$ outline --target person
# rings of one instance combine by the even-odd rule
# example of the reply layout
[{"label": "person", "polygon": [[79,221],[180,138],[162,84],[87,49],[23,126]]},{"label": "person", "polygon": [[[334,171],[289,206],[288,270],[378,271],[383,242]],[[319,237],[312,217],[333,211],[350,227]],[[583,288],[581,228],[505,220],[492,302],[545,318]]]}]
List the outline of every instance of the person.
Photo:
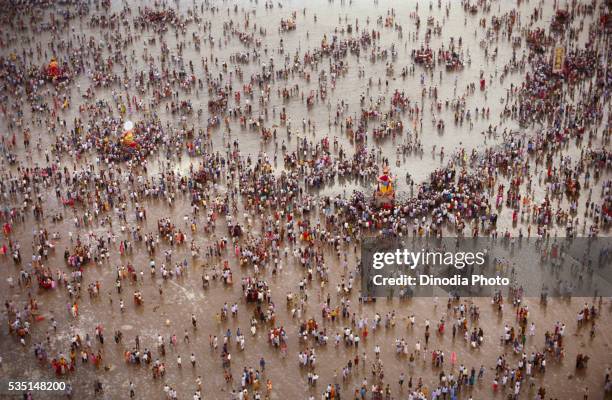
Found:
[{"label": "person", "polygon": [[134,398],[135,396],[135,387],[132,381],[130,381],[129,384],[129,394],[130,398]]},{"label": "person", "polygon": [[94,382],[94,393],[97,394],[101,393],[103,391],[103,387],[102,382],[98,379],[97,378]]}]

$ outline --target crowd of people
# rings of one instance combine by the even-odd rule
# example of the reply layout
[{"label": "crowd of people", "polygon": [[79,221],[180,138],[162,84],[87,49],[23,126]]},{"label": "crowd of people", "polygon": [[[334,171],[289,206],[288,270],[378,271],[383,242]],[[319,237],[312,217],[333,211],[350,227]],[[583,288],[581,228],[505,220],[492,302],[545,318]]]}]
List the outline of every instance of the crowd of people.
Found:
[{"label": "crowd of people", "polygon": [[[0,36],[0,152],[3,288],[6,328],[0,350],[0,368],[23,381],[21,364],[68,382],[67,397],[100,396],[179,399],[226,398],[241,400],[279,397],[381,399],[486,399],[501,393],[509,398],[588,398],[612,393],[610,370],[596,327],[610,323],[605,297],[594,297],[579,309],[575,331],[592,341],[587,348],[569,333],[570,321],[547,325],[532,316],[541,305],[517,292],[492,296],[490,311],[479,299],[452,297],[444,307],[428,300],[415,318],[416,303],[381,303],[360,293],[360,245],[365,237],[486,237],[505,239],[607,236],[612,222],[610,115],[612,4],[600,1],[517,2],[516,8],[494,0],[420,3],[403,12],[374,3],[371,15],[347,17],[353,2],[331,19],[316,7],[287,11],[280,2],[225,5],[195,3],[33,0],[15,3],[0,16],[7,29]],[[475,146],[446,144],[449,127],[479,135]],[[575,381],[570,385],[546,374],[550,363]],[[435,165],[418,181],[413,175],[428,155]],[[114,332],[114,343],[104,343],[105,329]],[[209,335],[209,354],[197,343]],[[576,353],[576,363],[563,361],[567,354]],[[284,15],[272,24],[266,13]],[[502,92],[499,105],[489,101]],[[497,61],[507,51],[507,64]],[[567,304],[557,304],[563,317]]]}]

